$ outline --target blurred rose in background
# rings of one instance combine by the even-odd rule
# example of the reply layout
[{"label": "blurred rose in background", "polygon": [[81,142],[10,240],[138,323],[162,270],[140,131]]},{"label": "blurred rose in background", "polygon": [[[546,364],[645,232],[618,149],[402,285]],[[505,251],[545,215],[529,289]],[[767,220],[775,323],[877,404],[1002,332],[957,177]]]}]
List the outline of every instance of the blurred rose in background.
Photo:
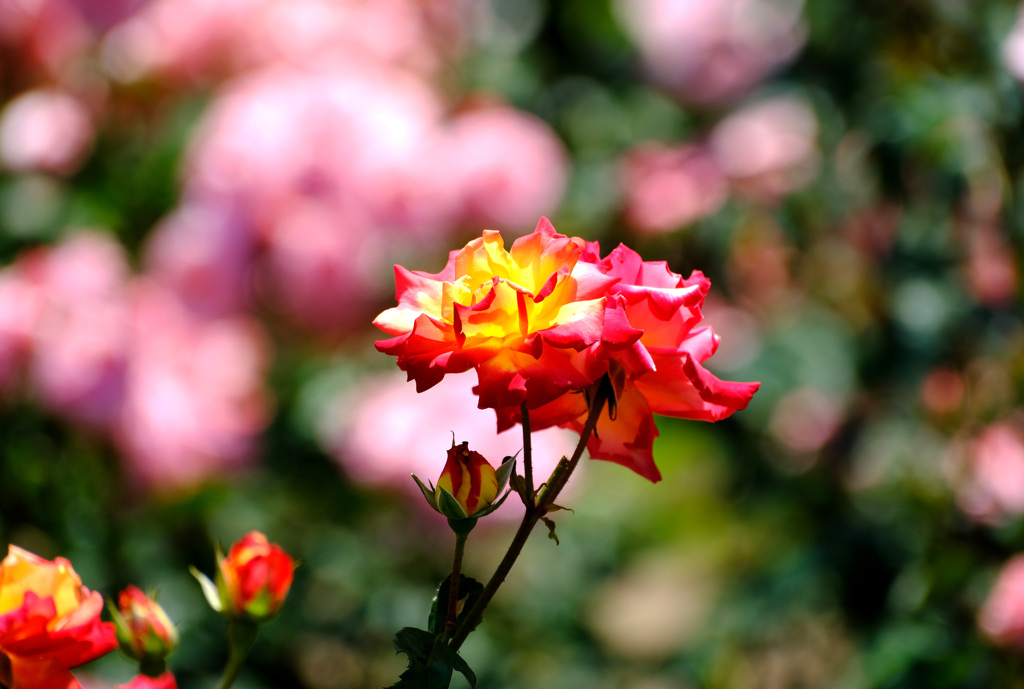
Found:
[{"label": "blurred rose in background", "polygon": [[702,2],[683,0],[626,0],[615,5],[626,30],[636,42],[653,81],[686,102],[702,105],[710,105],[732,100],[743,94],[796,54],[804,42],[805,31],[801,17],[802,0],[709,0]]}]

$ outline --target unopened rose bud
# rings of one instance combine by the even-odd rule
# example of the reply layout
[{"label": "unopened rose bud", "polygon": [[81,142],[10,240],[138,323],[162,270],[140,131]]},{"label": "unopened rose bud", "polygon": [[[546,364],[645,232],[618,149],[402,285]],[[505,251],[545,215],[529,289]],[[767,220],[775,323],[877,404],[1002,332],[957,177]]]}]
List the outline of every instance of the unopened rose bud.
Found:
[{"label": "unopened rose bud", "polygon": [[218,560],[217,587],[222,605],[221,612],[227,616],[254,622],[267,621],[277,614],[286,597],[292,582],[295,565],[293,559],[278,545],[270,543],[262,533],[252,531],[234,544],[226,557]]},{"label": "unopened rose bud", "polygon": [[[469,450],[468,442],[464,442],[457,446],[453,446],[448,452],[447,461],[438,482],[435,491],[442,513],[451,518],[463,518],[473,515],[493,503],[497,495],[498,484],[494,468],[479,452]],[[450,514],[444,509],[448,502],[442,498],[442,490],[455,498],[461,513]]]},{"label": "unopened rose bud", "polygon": [[116,609],[111,608],[120,646],[124,653],[147,669],[156,667],[158,674],[163,671],[163,661],[171,653],[178,643],[178,635],[174,626],[160,605],[135,586],[129,586],[119,595]]},{"label": "unopened rose bud", "polygon": [[496,470],[480,453],[470,450],[467,441],[457,445],[453,442],[452,447],[448,450],[447,461],[436,486],[427,487],[418,478],[414,478],[431,507],[453,521],[475,519],[490,513],[500,505],[506,495],[499,496],[505,489],[514,465],[514,458],[510,458]]}]

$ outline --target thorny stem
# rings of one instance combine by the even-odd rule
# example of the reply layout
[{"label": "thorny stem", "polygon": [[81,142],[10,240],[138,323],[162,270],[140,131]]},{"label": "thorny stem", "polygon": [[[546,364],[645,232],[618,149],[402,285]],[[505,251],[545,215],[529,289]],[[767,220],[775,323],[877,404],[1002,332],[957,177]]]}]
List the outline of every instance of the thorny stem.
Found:
[{"label": "thorny stem", "polygon": [[523,431],[523,456],[525,487],[525,493],[522,497],[528,510],[535,505],[533,468],[532,463],[531,428],[528,408],[524,401],[521,405],[521,423]]},{"label": "thorny stem", "polygon": [[456,533],[456,539],[450,583],[446,620],[442,640],[446,641],[451,638],[456,626],[457,614],[458,594],[460,586],[461,571],[465,545],[469,533]]},{"label": "thorny stem", "polygon": [[449,647],[456,652],[468,636],[481,620],[484,610],[496,593],[521,553],[530,534],[536,525],[550,510],[559,493],[565,486],[570,476],[582,457],[586,445],[611,394],[610,383],[605,376],[589,390],[592,395],[588,416],[573,455],[568,461],[562,460],[556,467],[535,505],[528,505],[522,521],[505,555],[474,605],[456,629],[449,642]]}]

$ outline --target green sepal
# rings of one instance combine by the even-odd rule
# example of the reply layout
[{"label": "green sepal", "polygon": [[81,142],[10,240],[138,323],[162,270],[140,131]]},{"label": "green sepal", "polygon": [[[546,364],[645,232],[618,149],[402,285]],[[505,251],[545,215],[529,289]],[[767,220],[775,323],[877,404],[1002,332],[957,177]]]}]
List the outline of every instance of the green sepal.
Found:
[{"label": "green sepal", "polygon": [[465,661],[442,641],[439,635],[420,629],[407,627],[400,630],[394,638],[396,652],[405,654],[409,659],[409,666],[400,676],[399,681],[387,689],[448,689],[453,673],[457,671],[464,675],[471,688],[476,689],[476,677]]},{"label": "green sepal", "polygon": [[497,483],[497,489],[496,494],[503,492],[508,484],[510,478],[513,474],[516,462],[516,457],[512,456],[507,458],[498,468],[495,472]]},{"label": "green sepal", "polygon": [[439,511],[434,487],[431,483],[429,488],[415,475],[413,473],[412,477],[421,491],[429,506],[436,511]]},{"label": "green sepal", "polygon": [[454,496],[449,491],[442,487],[437,488],[437,507],[439,512],[450,519],[465,519],[470,516]]},{"label": "green sepal", "polygon": [[[434,633],[439,635],[443,633],[446,621],[451,584],[451,576],[450,574],[439,584],[432,602],[428,623],[428,628]],[[458,595],[462,605],[461,611],[456,618],[456,625],[460,622],[472,607],[483,592],[483,584],[473,578],[462,575],[459,580],[459,588]]]},{"label": "green sepal", "polygon": [[135,653],[131,643],[133,638],[132,632],[120,611],[113,601],[108,601],[108,611],[110,612],[121,651],[131,659],[137,662],[140,660]]},{"label": "green sepal", "polygon": [[215,583],[207,576],[191,565],[189,570],[200,584],[205,598],[213,610],[219,613],[223,613],[224,607],[219,589]]}]

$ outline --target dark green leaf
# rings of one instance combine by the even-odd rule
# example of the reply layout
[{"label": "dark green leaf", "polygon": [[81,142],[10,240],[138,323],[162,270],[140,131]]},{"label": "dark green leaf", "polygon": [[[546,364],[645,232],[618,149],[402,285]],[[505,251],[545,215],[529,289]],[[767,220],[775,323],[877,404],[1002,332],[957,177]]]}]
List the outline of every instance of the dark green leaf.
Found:
[{"label": "dark green leaf", "polygon": [[387,689],[448,689],[454,671],[458,671],[465,676],[471,687],[476,688],[476,677],[464,660],[442,642],[439,636],[425,630],[407,627],[397,633],[394,640],[396,651],[407,655],[409,660],[408,668],[400,675],[399,681]]}]

